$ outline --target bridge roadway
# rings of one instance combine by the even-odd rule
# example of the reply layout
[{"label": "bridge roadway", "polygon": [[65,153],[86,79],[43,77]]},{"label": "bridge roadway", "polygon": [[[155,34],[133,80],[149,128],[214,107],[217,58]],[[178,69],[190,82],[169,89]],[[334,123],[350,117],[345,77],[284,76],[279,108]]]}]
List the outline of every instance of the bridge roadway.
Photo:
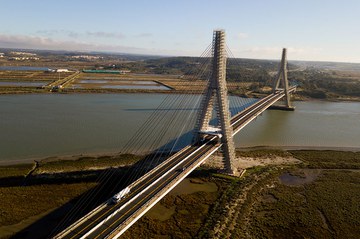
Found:
[{"label": "bridge roadway", "polygon": [[81,72],[76,72],[66,77],[55,81],[50,83],[44,87],[50,88],[55,87],[65,87],[71,83],[81,75]]},{"label": "bridge roadway", "polygon": [[[221,147],[221,143],[218,143],[218,136],[207,136],[205,141],[188,146],[183,149],[130,185],[130,193],[116,204],[112,204],[110,199],[62,232],[54,237],[56,238],[117,238],[124,232],[163,197],[183,179],[208,158],[213,153]],[[260,114],[277,101],[286,95],[283,91],[278,91],[261,99],[236,115],[230,120],[233,127],[234,135]],[[292,87],[288,91],[293,92],[296,87]]]}]

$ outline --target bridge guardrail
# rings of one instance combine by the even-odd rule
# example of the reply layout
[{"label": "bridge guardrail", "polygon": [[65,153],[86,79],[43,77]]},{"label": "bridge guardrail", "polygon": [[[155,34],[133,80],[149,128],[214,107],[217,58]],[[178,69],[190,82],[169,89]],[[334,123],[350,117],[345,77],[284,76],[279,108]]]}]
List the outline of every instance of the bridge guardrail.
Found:
[{"label": "bridge guardrail", "polygon": [[[195,162],[182,173],[178,175],[175,179],[173,179],[169,185],[165,187],[155,195],[155,197],[151,198],[156,200],[150,200],[145,203],[142,207],[135,211],[132,215],[135,215],[135,218],[131,218],[131,216],[125,221],[120,225],[125,225],[118,233],[119,227],[115,229],[110,233],[109,234],[107,238],[117,239],[118,238],[133,224],[142,216],[149,210],[158,202],[170,191],[176,186],[196,168],[199,166],[209,157],[223,145],[221,144],[218,145],[213,147],[211,151],[206,153],[204,157],[201,158]],[[135,214],[140,213],[137,215]]]},{"label": "bridge guardrail", "polygon": [[[187,156],[162,175],[154,181],[134,197],[132,198],[127,202],[115,211],[110,215],[108,216],[94,227],[83,236],[82,238],[85,238],[101,226],[105,223],[111,218],[113,217],[133,201],[139,196],[144,193],[149,189],[155,184],[159,181],[176,168],[186,160],[193,154],[197,151],[193,151],[190,155]],[[148,173],[146,174],[151,174],[150,172],[154,173],[155,172],[159,169],[154,170],[156,171],[151,171]],[[185,147],[187,148],[191,147],[189,146]],[[183,150],[179,151],[181,153],[185,148]],[[201,147],[200,145],[199,150]],[[174,157],[176,155],[175,153]],[[205,143],[204,146],[206,145]],[[171,160],[166,160],[169,161]]]},{"label": "bridge guardrail", "polygon": [[[210,151],[203,157],[192,163],[191,167],[187,168],[183,173],[181,173],[166,186],[158,192],[155,196],[134,212],[135,218],[130,220],[133,216],[131,216],[122,223],[125,226],[121,229],[117,228],[108,235],[116,233],[113,238],[117,238],[128,228],[162,198],[182,180],[204,161],[214,152],[220,148],[222,144],[216,145],[210,153]],[[263,101],[253,108],[248,109],[249,112],[247,112],[239,119],[232,123],[232,127],[243,118],[255,111],[255,114],[245,121],[240,128],[235,129],[233,134],[236,134],[239,130],[245,126],[264,111],[275,102],[285,96],[285,92],[283,91],[267,97],[267,100]],[[173,159],[191,147],[191,144],[179,151],[128,186],[133,187],[145,180],[151,175],[167,164]],[[80,225],[98,211],[105,207],[107,203],[103,203],[85,216],[69,227],[66,231],[59,234],[54,238],[60,238],[68,234],[73,229]],[[167,172],[158,178],[139,193],[138,195],[142,194],[170,172],[172,171],[190,157],[194,153],[198,151],[196,150],[187,156],[174,166]],[[123,205],[83,236],[84,237],[94,231],[109,219],[115,215],[127,205],[138,197],[134,197]],[[288,90],[292,92],[296,90],[296,87],[293,87]]]},{"label": "bridge guardrail", "polygon": [[81,218],[77,221],[58,234],[54,236],[54,238],[59,239],[65,236],[70,233],[73,229],[81,225],[86,220],[92,216],[94,214],[102,209],[106,206],[106,202],[104,203],[103,203],[91,211],[83,217]]},{"label": "bridge guardrail", "polygon": [[191,145],[189,145],[187,146],[173,155],[169,158],[165,160],[165,161],[158,165],[147,173],[129,185],[130,188],[134,187],[142,181],[149,177],[151,174],[155,172],[160,168],[170,162],[172,158],[176,157],[182,153],[182,152],[187,150],[187,149],[191,147]]}]

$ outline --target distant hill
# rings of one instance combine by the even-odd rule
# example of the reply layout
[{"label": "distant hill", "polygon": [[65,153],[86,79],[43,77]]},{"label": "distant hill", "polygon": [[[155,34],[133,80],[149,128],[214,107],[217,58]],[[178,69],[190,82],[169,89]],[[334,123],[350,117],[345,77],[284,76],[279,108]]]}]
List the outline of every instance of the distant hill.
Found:
[{"label": "distant hill", "polygon": [[134,54],[123,53],[105,52],[100,52],[94,51],[90,52],[86,51],[77,51],[55,50],[46,50],[32,49],[10,48],[0,48],[0,52],[7,54],[8,53],[15,51],[34,53],[40,56],[46,57],[47,56],[62,56],[83,55],[87,55],[100,56],[113,58],[117,58],[130,61],[145,61],[143,60],[162,58],[163,56],[150,55]]},{"label": "distant hill", "polygon": [[360,63],[354,63],[334,62],[330,62],[312,61],[288,61],[292,64],[308,68],[316,68],[325,70],[329,70],[348,71],[360,71]]}]

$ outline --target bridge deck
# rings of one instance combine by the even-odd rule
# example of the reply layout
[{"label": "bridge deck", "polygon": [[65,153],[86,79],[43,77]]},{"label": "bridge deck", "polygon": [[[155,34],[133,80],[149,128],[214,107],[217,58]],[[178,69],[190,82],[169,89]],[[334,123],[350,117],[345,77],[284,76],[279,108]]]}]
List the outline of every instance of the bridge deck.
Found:
[{"label": "bridge deck", "polygon": [[[221,147],[221,143],[217,143],[217,136],[209,136],[206,140],[187,147],[182,150],[151,171],[130,186],[131,190],[127,196],[115,205],[111,204],[109,200],[71,226],[66,230],[56,236],[56,238],[117,238],[129,227],[134,223],[184,178],[189,174],[214,152]],[[278,91],[258,101],[236,115],[231,120],[231,125],[235,134],[239,131],[274,103],[286,95],[283,91]],[[293,92],[296,87],[292,87],[288,91]]]}]

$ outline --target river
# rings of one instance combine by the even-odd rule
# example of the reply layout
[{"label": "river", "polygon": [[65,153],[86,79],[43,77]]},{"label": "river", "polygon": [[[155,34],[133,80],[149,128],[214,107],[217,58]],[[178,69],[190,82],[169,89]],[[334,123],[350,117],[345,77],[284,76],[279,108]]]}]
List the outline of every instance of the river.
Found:
[{"label": "river", "polygon": [[[164,94],[33,94],[29,95],[0,95],[0,159],[1,163],[18,162],[32,158],[40,158],[64,155],[119,152],[154,110],[163,100],[168,95]],[[292,112],[278,111],[273,110],[265,112],[236,135],[235,142],[237,147],[271,146],[300,147],[348,148],[360,148],[360,103],[308,102],[295,102],[296,110]],[[232,96],[231,101],[235,101]]]}]

